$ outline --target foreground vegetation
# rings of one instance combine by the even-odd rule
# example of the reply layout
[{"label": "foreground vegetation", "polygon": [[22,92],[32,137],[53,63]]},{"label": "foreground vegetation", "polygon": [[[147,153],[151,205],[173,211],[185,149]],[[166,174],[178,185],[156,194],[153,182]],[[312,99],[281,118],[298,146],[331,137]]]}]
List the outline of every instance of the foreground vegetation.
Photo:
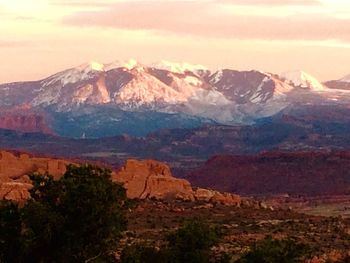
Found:
[{"label": "foreground vegetation", "polygon": [[122,185],[112,182],[110,171],[91,165],[76,166],[70,165],[62,178],[55,180],[49,175],[34,174],[30,176],[33,183],[30,200],[21,205],[7,201],[0,201],[0,262],[28,263],[71,262],[171,263],[226,263],[230,262],[243,263],[258,262],[265,263],[283,263],[306,262],[313,258],[314,262],[348,262],[347,254],[350,250],[350,221],[342,218],[326,218],[299,214],[291,211],[264,209],[257,207],[228,207],[223,205],[191,202],[146,200],[142,201],[131,201],[126,198],[126,192]]},{"label": "foreground vegetation", "polygon": [[[193,263],[208,263],[212,262],[221,263],[227,263],[231,262],[231,254],[222,253],[216,256],[210,248],[218,243],[220,235],[218,228],[214,228],[200,222],[194,221],[186,223],[176,231],[167,236],[168,243],[164,246],[158,249],[148,244],[138,243],[126,247],[123,251],[121,257],[121,263],[180,263],[184,262]],[[250,251],[246,252],[236,263],[281,263],[291,263],[304,262],[309,255],[309,251],[305,245],[299,244],[292,240],[274,240],[268,238],[255,244],[251,247]]]},{"label": "foreground vegetation", "polygon": [[61,179],[55,180],[48,174],[43,175],[35,174],[31,175],[33,186],[30,192],[32,198],[22,207],[10,202],[2,202],[0,212],[0,254],[1,262],[17,263],[21,262],[107,262],[113,259],[121,234],[126,228],[125,210],[126,198],[126,191],[121,185],[111,182],[111,171],[88,165],[79,167],[71,165],[67,167],[67,171]]}]

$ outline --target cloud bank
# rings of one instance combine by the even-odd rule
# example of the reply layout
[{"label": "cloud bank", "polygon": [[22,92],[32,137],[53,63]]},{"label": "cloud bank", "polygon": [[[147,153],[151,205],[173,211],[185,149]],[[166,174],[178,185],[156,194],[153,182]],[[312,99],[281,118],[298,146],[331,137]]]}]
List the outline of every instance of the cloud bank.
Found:
[{"label": "cloud bank", "polygon": [[[330,40],[350,41],[350,19],[342,19],[334,17],[330,15],[323,15],[306,13],[284,16],[279,16],[255,15],[225,12],[213,1],[204,3],[196,1],[134,1],[132,2],[120,2],[109,6],[108,8],[97,11],[85,12],[79,12],[64,18],[63,23],[67,25],[82,26],[107,27],[130,30],[146,30],[158,32],[206,37],[221,38],[278,40]],[[291,3],[297,3],[307,5],[318,3],[317,1],[308,0],[310,1],[287,0],[278,2]],[[266,0],[262,1],[254,0],[244,0],[245,3],[254,3],[258,2],[273,5],[277,5],[277,0]],[[243,3],[243,0],[224,0],[231,4]]]},{"label": "cloud bank", "polygon": [[217,0],[217,2],[236,5],[241,5],[268,6],[317,6],[321,5],[321,2],[317,0]]}]

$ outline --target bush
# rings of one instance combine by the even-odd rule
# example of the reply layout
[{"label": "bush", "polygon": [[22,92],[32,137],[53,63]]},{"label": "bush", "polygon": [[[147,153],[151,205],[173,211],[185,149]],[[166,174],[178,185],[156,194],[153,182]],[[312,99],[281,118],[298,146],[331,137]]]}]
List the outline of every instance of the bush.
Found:
[{"label": "bush", "polygon": [[151,246],[147,244],[134,244],[129,246],[128,246],[123,249],[120,260],[121,263],[166,263],[167,261],[167,257],[162,250],[158,250],[152,246]]},{"label": "bush", "polygon": [[250,251],[243,256],[237,263],[282,263],[292,263],[303,262],[304,257],[307,253],[307,249],[305,245],[297,243],[291,239],[283,240],[275,240],[268,238],[264,240],[253,245]]},{"label": "bush", "polygon": [[[126,222],[124,209],[126,201],[126,192],[122,185],[111,182],[111,171],[90,165],[75,166],[69,165],[65,174],[61,179],[55,181],[51,175],[34,174],[30,176],[33,184],[31,191],[31,198],[20,210],[16,205],[3,203],[1,207],[0,231],[5,234],[1,236],[1,262],[105,262],[112,258],[122,231],[126,229]],[[18,261],[9,256],[13,250],[17,250]]]},{"label": "bush", "polygon": [[191,221],[186,223],[176,231],[168,236],[167,240],[169,241],[167,252],[169,262],[174,263],[204,263],[209,262],[210,256],[210,249],[218,240],[219,236],[219,232],[217,228],[208,225],[199,221]]}]

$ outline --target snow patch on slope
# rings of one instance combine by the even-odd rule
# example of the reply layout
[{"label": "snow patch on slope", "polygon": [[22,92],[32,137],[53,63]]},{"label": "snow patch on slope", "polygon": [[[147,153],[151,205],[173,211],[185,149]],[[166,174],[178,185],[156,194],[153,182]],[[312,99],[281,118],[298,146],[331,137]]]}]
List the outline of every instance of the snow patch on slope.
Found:
[{"label": "snow patch on slope", "polygon": [[124,107],[132,109],[143,106],[148,106],[159,102],[164,103],[174,104],[183,102],[187,100],[186,95],[178,92],[160,81],[156,78],[148,74],[140,73],[135,76],[133,80],[123,87],[116,95],[114,99],[116,103],[121,103]]},{"label": "snow patch on slope", "polygon": [[52,85],[59,85],[64,86],[71,83],[78,83],[76,82],[87,80],[91,78],[97,73],[103,72],[104,70],[104,65],[94,61],[89,63],[83,64],[75,68],[69,69],[65,71],[56,74],[43,81],[43,87],[46,87]]},{"label": "snow patch on slope", "polygon": [[212,77],[212,81],[211,81],[214,86],[222,79],[223,75],[223,70],[219,69],[221,70],[218,70],[217,73],[216,71]]},{"label": "snow patch on slope", "polygon": [[228,100],[223,94],[217,91],[213,90],[208,90],[200,89],[195,93],[196,94],[188,99],[191,101],[196,101],[206,104],[218,106],[227,105],[232,104],[232,101]]}]

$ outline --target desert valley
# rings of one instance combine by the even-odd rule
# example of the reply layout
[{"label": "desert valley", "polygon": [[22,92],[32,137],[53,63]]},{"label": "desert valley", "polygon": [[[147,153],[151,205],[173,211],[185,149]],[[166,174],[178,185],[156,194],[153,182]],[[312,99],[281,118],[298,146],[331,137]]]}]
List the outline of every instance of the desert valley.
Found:
[{"label": "desert valley", "polygon": [[[67,165],[72,164],[79,166],[89,163],[111,170],[111,180],[125,186],[127,196],[132,202],[126,213],[128,228],[123,234],[114,258],[123,262],[144,262],[126,260],[131,245],[147,243],[147,247],[161,248],[167,241],[166,235],[189,220],[203,221],[220,227],[221,235],[216,244],[211,247],[211,262],[258,262],[244,259],[256,242],[270,238],[277,240],[291,239],[308,247],[299,262],[348,262],[350,255],[350,117],[349,113],[350,89],[349,77],[322,83],[303,71],[297,71],[278,74],[255,71],[239,71],[228,69],[211,71],[202,66],[165,62],[147,66],[131,60],[125,63],[116,62],[105,65],[93,62],[63,71],[38,81],[8,83],[0,85],[0,148],[0,199],[14,201],[21,206],[33,198],[33,173],[50,174],[56,180],[67,177]],[[163,259],[152,259],[156,262],[168,262]]]}]

